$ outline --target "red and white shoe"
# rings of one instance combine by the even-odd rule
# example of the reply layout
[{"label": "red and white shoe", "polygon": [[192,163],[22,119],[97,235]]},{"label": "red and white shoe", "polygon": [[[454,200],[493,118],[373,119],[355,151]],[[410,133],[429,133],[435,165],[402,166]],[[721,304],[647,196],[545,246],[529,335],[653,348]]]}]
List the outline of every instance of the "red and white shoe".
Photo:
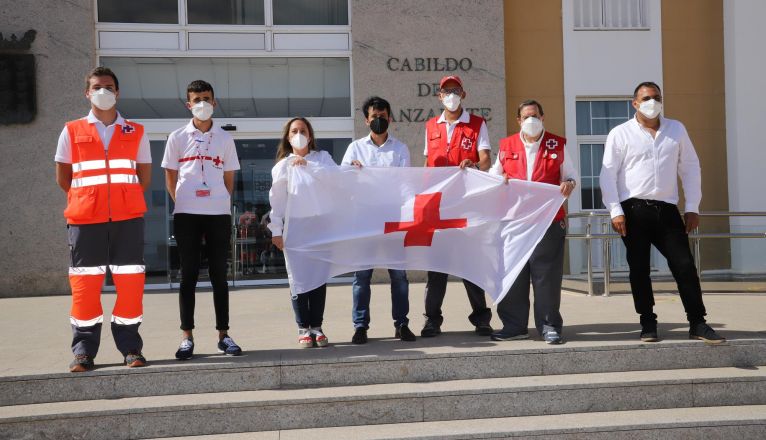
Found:
[{"label": "red and white shoe", "polygon": [[329,340],[320,327],[312,327],[309,332],[313,335],[316,345],[319,347],[324,347],[329,344]]},{"label": "red and white shoe", "polygon": [[313,347],[314,341],[310,329],[304,328],[299,329],[298,341],[299,345],[303,348],[309,348]]}]

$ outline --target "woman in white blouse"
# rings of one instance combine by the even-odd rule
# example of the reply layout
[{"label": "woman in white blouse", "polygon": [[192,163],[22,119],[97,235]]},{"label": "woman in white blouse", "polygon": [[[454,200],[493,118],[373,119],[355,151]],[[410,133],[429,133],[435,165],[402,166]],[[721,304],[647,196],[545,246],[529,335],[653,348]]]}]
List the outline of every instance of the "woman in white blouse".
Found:
[{"label": "woman in white blouse", "polygon": [[[326,151],[317,151],[313,128],[307,119],[299,117],[292,119],[285,125],[277,153],[277,163],[272,170],[272,186],[269,193],[269,197],[271,208],[270,217],[271,221],[268,226],[272,233],[272,243],[281,250],[284,246],[283,233],[283,222],[287,200],[287,179],[289,166],[306,166],[310,161],[313,165],[337,167],[337,165]],[[292,304],[299,329],[298,342],[300,346],[306,348],[314,346],[323,347],[328,345],[329,341],[321,329],[326,297],[326,284],[311,291],[292,296]]]}]

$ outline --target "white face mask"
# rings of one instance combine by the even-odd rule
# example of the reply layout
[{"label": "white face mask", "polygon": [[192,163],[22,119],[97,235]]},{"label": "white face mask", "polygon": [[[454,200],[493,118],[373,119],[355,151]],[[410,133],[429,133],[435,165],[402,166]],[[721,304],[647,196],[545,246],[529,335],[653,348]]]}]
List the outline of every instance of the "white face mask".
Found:
[{"label": "white face mask", "polygon": [[97,107],[98,109],[106,111],[114,107],[116,103],[116,95],[112,92],[104,88],[94,91],[90,91],[90,99],[91,103]]},{"label": "white face mask", "polygon": [[460,105],[461,101],[461,97],[456,94],[452,93],[447,95],[443,98],[442,102],[446,109],[450,111],[456,111]]},{"label": "white face mask", "polygon": [[192,106],[190,109],[194,117],[201,121],[206,121],[210,119],[214,111],[214,107],[208,102],[204,101],[200,101]]},{"label": "white face mask", "polygon": [[662,109],[662,103],[652,99],[650,100],[641,102],[639,106],[639,110],[643,115],[649,119],[653,119],[657,117],[661,113]]},{"label": "white face mask", "polygon": [[295,149],[300,150],[305,149],[308,145],[308,138],[300,133],[296,133],[289,139],[291,146]]},{"label": "white face mask", "polygon": [[528,117],[522,122],[521,126],[521,130],[526,136],[531,137],[536,137],[542,132],[543,128],[543,124],[541,120],[535,117]]}]

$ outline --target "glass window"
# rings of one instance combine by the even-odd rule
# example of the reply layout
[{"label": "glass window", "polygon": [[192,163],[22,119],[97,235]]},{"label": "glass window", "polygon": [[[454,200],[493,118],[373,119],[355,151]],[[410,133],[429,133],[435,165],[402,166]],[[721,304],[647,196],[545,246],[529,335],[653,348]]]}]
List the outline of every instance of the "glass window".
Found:
[{"label": "glass window", "polygon": [[98,0],[97,4],[98,8],[98,22],[105,22],[130,23],[149,23],[178,24],[178,0],[133,0],[129,1],[119,0]]},{"label": "glass window", "polygon": [[275,25],[348,25],[348,0],[275,0],[273,3],[273,21]]},{"label": "glass window", "polygon": [[574,17],[575,29],[613,29],[617,30],[622,29],[642,29],[648,27],[646,5],[644,0],[574,0]]},{"label": "glass window", "polygon": [[623,100],[619,101],[578,101],[576,105],[577,135],[607,135],[610,130],[633,117],[635,112],[630,100]]},{"label": "glass window", "polygon": [[264,0],[187,0],[187,11],[188,23],[192,24],[251,25],[264,25]]},{"label": "glass window", "polygon": [[580,160],[581,176],[582,182],[581,187],[582,209],[587,210],[604,209],[599,182],[599,175],[603,158],[604,148],[604,144],[580,144]]},{"label": "glass window", "polygon": [[299,116],[312,117],[351,117],[350,86],[350,67],[348,58],[126,58],[102,57],[100,63],[113,69],[120,79],[121,91],[118,107],[126,117],[147,119],[160,118],[188,118],[190,113],[185,106],[186,86],[193,80],[204,79],[213,85],[218,103],[215,116],[231,118],[265,118]]}]

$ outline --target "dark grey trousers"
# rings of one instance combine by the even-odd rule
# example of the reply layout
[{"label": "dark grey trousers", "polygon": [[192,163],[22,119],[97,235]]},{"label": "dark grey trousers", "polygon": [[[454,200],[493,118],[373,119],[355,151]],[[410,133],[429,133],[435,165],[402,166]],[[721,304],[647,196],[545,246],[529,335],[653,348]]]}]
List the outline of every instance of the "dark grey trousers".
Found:
[{"label": "dark grey trousers", "polygon": [[503,324],[504,329],[513,333],[523,333],[527,331],[529,318],[530,298],[530,281],[533,287],[534,297],[534,311],[535,327],[541,336],[552,329],[561,333],[563,321],[559,311],[560,305],[563,270],[565,236],[566,232],[563,222],[555,222],[549,227],[540,243],[539,243],[507,294],[497,307],[497,313]]}]

